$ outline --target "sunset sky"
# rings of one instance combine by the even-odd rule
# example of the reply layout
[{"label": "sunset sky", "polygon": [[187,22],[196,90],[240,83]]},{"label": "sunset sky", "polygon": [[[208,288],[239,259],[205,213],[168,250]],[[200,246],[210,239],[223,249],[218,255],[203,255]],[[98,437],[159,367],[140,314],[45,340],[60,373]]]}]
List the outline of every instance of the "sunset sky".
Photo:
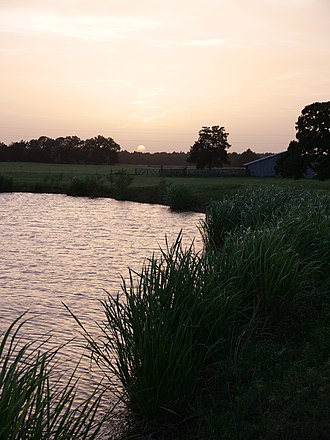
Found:
[{"label": "sunset sky", "polygon": [[44,135],[51,137],[77,135],[83,139],[100,134],[114,139],[123,149],[134,151],[140,143],[149,151],[188,151],[203,125],[223,125],[229,134],[230,151],[242,151],[249,147],[257,152],[282,151],[295,136],[295,123],[302,109],[310,103],[330,100],[330,0],[89,0],[0,0],[0,69],[1,99],[0,141],[7,143],[23,139],[27,140]]}]

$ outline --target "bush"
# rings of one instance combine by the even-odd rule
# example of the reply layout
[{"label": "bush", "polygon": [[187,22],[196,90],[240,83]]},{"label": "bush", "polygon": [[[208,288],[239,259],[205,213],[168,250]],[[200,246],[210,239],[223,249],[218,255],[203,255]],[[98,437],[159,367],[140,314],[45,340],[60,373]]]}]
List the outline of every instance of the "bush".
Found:
[{"label": "bush", "polygon": [[129,191],[130,187],[134,180],[134,177],[123,170],[122,172],[115,174],[110,176],[110,180],[114,195],[119,199],[127,197],[129,195]]},{"label": "bush", "polygon": [[101,177],[93,176],[74,176],[70,182],[67,186],[67,195],[74,196],[104,196],[108,194],[109,190],[109,186],[107,182]]},{"label": "bush", "polygon": [[3,175],[0,175],[0,192],[8,192],[12,190],[14,186],[14,182],[12,177]]},{"label": "bush", "polygon": [[184,184],[173,184],[169,186],[168,191],[167,197],[170,208],[174,210],[180,211],[191,210],[195,205],[195,197],[194,193],[191,188]]},{"label": "bush", "polygon": [[99,365],[116,376],[124,386],[126,403],[136,412],[152,420],[181,419],[190,413],[192,402],[198,387],[198,379],[204,375],[206,366],[222,348],[227,336],[231,338],[233,329],[237,324],[233,315],[237,313],[236,298],[214,283],[206,270],[204,257],[195,255],[192,247],[182,250],[180,235],[175,244],[164,251],[159,259],[152,257],[139,274],[130,272],[129,284],[124,282],[122,295],[115,297],[109,295],[103,303],[105,314],[105,323],[101,327],[104,338],[96,340],[85,332],[88,343]]}]

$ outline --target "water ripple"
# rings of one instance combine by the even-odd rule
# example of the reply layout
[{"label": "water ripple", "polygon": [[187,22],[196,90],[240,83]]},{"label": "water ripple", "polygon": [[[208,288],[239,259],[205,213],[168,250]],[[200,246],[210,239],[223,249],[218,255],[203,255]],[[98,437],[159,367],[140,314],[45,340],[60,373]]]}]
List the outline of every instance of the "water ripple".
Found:
[{"label": "water ripple", "polygon": [[[41,338],[47,333],[53,334],[49,346],[60,344],[76,337],[75,342],[67,345],[63,350],[64,362],[76,362],[84,353],[84,345],[76,324],[63,306],[63,301],[88,326],[103,319],[100,302],[106,295],[105,291],[115,294],[120,290],[121,275],[126,276],[128,266],[138,271],[145,258],[159,251],[159,246],[163,246],[166,234],[170,242],[174,241],[181,229],[187,245],[197,236],[196,246],[201,246],[197,225],[204,215],[196,213],[174,213],[164,206],[115,201],[111,199],[74,198],[62,195],[46,194],[15,193],[0,195],[0,333],[4,331],[13,320],[28,309],[33,320],[24,327],[24,337],[27,341],[33,338]],[[81,361],[81,371],[86,374],[91,371],[88,359]]]}]

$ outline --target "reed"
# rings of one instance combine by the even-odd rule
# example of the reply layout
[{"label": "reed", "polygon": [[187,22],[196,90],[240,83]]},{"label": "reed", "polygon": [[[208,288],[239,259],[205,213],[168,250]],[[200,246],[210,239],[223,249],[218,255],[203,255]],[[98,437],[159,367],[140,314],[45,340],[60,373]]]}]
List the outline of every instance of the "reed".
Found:
[{"label": "reed", "polygon": [[79,405],[75,405],[76,381],[74,372],[64,384],[57,378],[53,370],[54,360],[58,354],[58,350],[50,351],[43,351],[43,343],[32,343],[20,344],[20,332],[25,322],[23,314],[11,324],[8,329],[2,336],[0,344],[0,440],[36,439],[96,439],[105,420],[98,412],[102,396],[102,391],[96,389],[91,396]]},{"label": "reed", "polygon": [[[259,392],[258,384],[259,376],[264,380],[275,361],[282,363],[283,341],[287,344],[287,335],[303,334],[305,322],[313,316],[321,305],[328,303],[330,259],[329,197],[273,188],[257,191],[212,205],[201,228],[205,245],[203,252],[196,253],[193,246],[183,248],[181,234],[172,246],[167,243],[159,257],[153,256],[145,262],[140,272],[130,271],[128,280],[123,279],[121,292],[115,297],[109,294],[103,302],[104,320],[100,325],[102,337],[95,340],[84,328],[78,319],[94,359],[106,374],[114,375],[124,387],[122,399],[134,413],[152,422],[181,422],[201,410],[196,402],[206,400],[202,395],[216,399],[219,412],[233,404],[230,414],[238,413],[242,420],[233,415],[234,423],[243,423],[247,413],[252,412],[259,398],[266,404],[268,396]],[[216,393],[206,385],[209,374],[214,381]],[[228,395],[228,386],[234,389],[237,396]],[[251,377],[257,382],[250,384]]]},{"label": "reed", "polygon": [[180,235],[174,245],[162,250],[159,259],[154,256],[143,266],[141,273],[130,272],[130,277],[127,283],[123,281],[122,294],[115,297],[109,295],[103,303],[106,321],[100,326],[104,337],[96,340],[85,331],[84,333],[94,357],[101,368],[111,372],[122,382],[125,392],[124,400],[135,412],[151,420],[174,419],[181,419],[191,413],[191,405],[205,367],[214,356],[215,352],[221,351],[226,337],[234,327],[232,314],[236,312],[236,299],[214,282],[215,280],[208,275],[205,258],[195,253],[192,246],[183,250]]},{"label": "reed", "polygon": [[298,298],[304,291],[314,273],[315,266],[313,262],[302,261],[298,254],[287,241],[285,236],[279,228],[273,227],[259,230],[248,230],[244,234],[228,236],[224,242],[223,247],[217,258],[217,271],[221,279],[229,284],[233,290],[239,292],[245,305],[257,311],[259,318],[277,323],[281,322],[284,318],[290,314]]},{"label": "reed", "polygon": [[255,190],[248,190],[237,193],[232,197],[227,197],[220,201],[214,202],[210,204],[207,210],[205,220],[200,224],[200,229],[205,245],[207,249],[214,248],[215,250],[220,249],[224,241],[226,234],[234,232],[243,232],[248,229],[256,229],[266,222],[271,222],[275,220],[287,210],[296,198],[297,192],[279,187],[271,186],[267,188],[259,188]]}]

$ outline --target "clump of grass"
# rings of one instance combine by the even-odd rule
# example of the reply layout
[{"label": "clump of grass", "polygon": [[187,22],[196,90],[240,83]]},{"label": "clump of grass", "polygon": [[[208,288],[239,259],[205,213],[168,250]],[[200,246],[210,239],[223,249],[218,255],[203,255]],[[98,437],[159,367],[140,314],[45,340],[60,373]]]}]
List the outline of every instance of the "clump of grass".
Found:
[{"label": "clump of grass", "polygon": [[42,352],[43,345],[34,343],[20,344],[19,334],[25,322],[22,315],[11,324],[0,340],[0,440],[37,439],[96,439],[105,419],[97,413],[102,395],[96,389],[91,396],[78,406],[74,404],[77,383],[73,373],[65,384],[61,386],[59,378],[55,377],[53,370],[53,361],[59,350]]},{"label": "clump of grass", "polygon": [[258,314],[267,320],[278,323],[291,312],[299,296],[302,295],[315,269],[313,262],[305,263],[287,241],[285,236],[279,228],[273,227],[259,230],[248,230],[244,234],[228,236],[224,242],[222,250],[216,258],[219,276],[222,280],[230,285],[233,290],[239,292],[245,304],[256,309]]},{"label": "clump of grass", "polygon": [[[153,420],[174,416],[178,416],[190,410],[182,405],[190,400],[195,391],[202,356],[194,349],[201,343],[198,335],[201,315],[197,310],[200,306],[200,294],[203,280],[200,276],[202,263],[198,256],[194,255],[191,248],[184,252],[179,239],[174,246],[165,253],[160,260],[153,256],[138,275],[131,271],[128,285],[123,281],[123,294],[116,297],[109,295],[103,303],[105,314],[105,322],[101,327],[103,334],[102,340],[95,340],[85,333],[94,356],[99,364],[109,370],[119,378],[125,389],[127,404],[137,412]],[[137,285],[134,279],[137,275]]]},{"label": "clump of grass", "polygon": [[179,420],[191,413],[191,405],[205,366],[216,352],[220,351],[226,335],[231,335],[234,326],[232,314],[237,311],[237,299],[207,277],[205,257],[194,254],[192,246],[186,249],[182,248],[180,235],[175,244],[163,251],[160,258],[153,256],[144,266],[140,274],[131,271],[128,284],[123,280],[123,294],[116,297],[109,295],[103,303],[105,314],[105,322],[100,326],[103,333],[103,338],[95,341],[85,330],[85,335],[94,356],[100,366],[118,377],[123,385],[127,404],[137,413],[149,419],[158,421],[166,419]]}]

